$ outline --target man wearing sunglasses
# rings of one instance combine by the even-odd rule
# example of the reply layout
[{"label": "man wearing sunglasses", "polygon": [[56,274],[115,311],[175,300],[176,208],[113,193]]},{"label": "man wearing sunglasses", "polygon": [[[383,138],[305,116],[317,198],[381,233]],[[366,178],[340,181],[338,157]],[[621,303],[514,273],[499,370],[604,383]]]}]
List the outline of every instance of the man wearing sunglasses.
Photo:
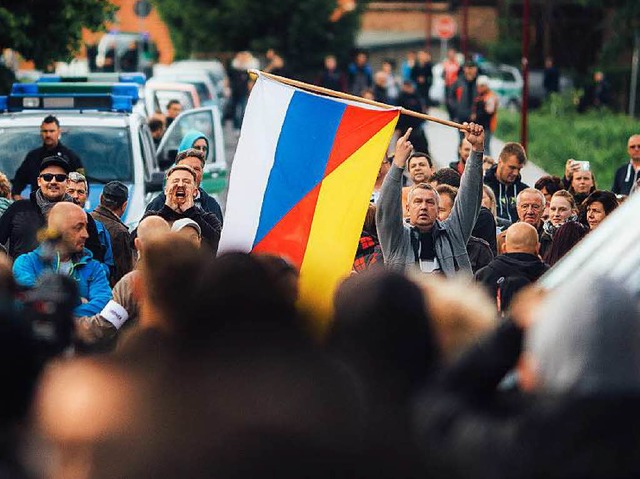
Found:
[{"label": "man wearing sunglasses", "polygon": [[38,177],[40,170],[40,166],[43,160],[48,157],[55,156],[66,159],[70,167],[70,171],[78,171],[83,172],[83,166],[81,161],[77,154],[61,143],[60,139],[61,133],[59,121],[55,116],[49,115],[43,119],[40,129],[40,134],[43,142],[42,146],[28,152],[24,160],[16,172],[12,185],[12,193],[14,200],[22,199],[21,193],[27,185],[31,185],[31,191],[35,191],[38,187]]},{"label": "man wearing sunglasses", "polygon": [[612,192],[619,195],[628,195],[639,187],[635,186],[640,182],[640,134],[634,134],[628,140],[628,152],[630,159],[628,163],[620,167],[616,172],[613,185],[611,189]]},{"label": "man wearing sunglasses", "polygon": [[[69,163],[59,156],[51,156],[46,158],[41,162],[37,180],[37,188],[32,191],[29,198],[14,202],[0,218],[0,243],[8,246],[9,256],[14,259],[23,254],[34,250],[38,245],[38,231],[45,226],[47,216],[51,208],[57,203],[63,201],[73,202],[73,198],[67,193],[68,177],[71,170]],[[92,251],[94,258],[100,262],[104,261],[104,250],[100,244],[94,221],[92,223],[93,227],[89,229],[89,237],[86,242],[86,247]]]}]

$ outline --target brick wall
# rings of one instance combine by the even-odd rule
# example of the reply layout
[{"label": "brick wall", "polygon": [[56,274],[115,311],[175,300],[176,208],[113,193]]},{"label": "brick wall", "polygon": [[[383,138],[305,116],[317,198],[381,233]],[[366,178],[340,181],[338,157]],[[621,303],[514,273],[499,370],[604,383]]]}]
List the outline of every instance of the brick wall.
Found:
[{"label": "brick wall", "polygon": [[[392,4],[372,3],[362,18],[362,30],[401,31],[425,32],[427,28],[427,15],[423,6],[412,8],[394,8]],[[470,6],[468,15],[469,23],[469,34],[471,42],[483,45],[498,39],[497,10],[493,7],[476,7]],[[457,22],[459,35],[461,18],[460,10],[450,14]],[[433,25],[441,13],[431,12],[430,17]]]}]

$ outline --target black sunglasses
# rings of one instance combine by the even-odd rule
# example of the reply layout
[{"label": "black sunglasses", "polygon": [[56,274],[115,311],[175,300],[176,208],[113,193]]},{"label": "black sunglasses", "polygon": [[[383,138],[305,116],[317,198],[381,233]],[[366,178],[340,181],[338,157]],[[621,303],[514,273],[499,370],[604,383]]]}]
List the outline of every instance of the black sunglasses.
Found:
[{"label": "black sunglasses", "polygon": [[67,176],[66,174],[57,174],[45,173],[38,176],[41,178],[46,182],[50,182],[55,178],[56,182],[61,182],[66,181],[68,177]]}]

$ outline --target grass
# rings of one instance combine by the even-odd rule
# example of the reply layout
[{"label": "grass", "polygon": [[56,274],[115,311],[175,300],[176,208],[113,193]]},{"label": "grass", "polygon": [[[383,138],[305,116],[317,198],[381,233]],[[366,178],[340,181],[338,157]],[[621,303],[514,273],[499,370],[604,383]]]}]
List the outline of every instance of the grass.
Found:
[{"label": "grass", "polygon": [[[552,104],[543,106],[540,110],[530,111],[528,117],[528,139],[527,152],[529,160],[551,174],[562,177],[566,160],[570,158],[590,162],[599,189],[611,189],[616,168],[628,161],[627,140],[633,134],[640,134],[640,122],[625,115],[604,111],[591,111],[581,114],[576,113],[572,108],[565,109]],[[504,141],[520,141],[520,113],[502,110],[499,114],[497,131],[494,135]]]}]

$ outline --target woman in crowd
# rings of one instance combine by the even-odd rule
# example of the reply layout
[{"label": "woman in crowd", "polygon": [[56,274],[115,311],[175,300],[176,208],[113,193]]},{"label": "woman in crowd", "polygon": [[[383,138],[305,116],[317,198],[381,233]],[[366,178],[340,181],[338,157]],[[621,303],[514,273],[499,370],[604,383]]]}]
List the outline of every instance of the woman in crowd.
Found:
[{"label": "woman in crowd", "polygon": [[609,191],[603,190],[596,190],[589,195],[582,205],[582,207],[586,215],[586,222],[590,230],[594,229],[619,205],[615,194]]},{"label": "woman in crowd", "polygon": [[577,221],[577,207],[573,195],[565,190],[560,190],[553,194],[549,203],[549,219],[543,225],[543,232],[540,238],[540,255],[543,257],[550,247],[555,234],[559,227],[569,221]]}]

